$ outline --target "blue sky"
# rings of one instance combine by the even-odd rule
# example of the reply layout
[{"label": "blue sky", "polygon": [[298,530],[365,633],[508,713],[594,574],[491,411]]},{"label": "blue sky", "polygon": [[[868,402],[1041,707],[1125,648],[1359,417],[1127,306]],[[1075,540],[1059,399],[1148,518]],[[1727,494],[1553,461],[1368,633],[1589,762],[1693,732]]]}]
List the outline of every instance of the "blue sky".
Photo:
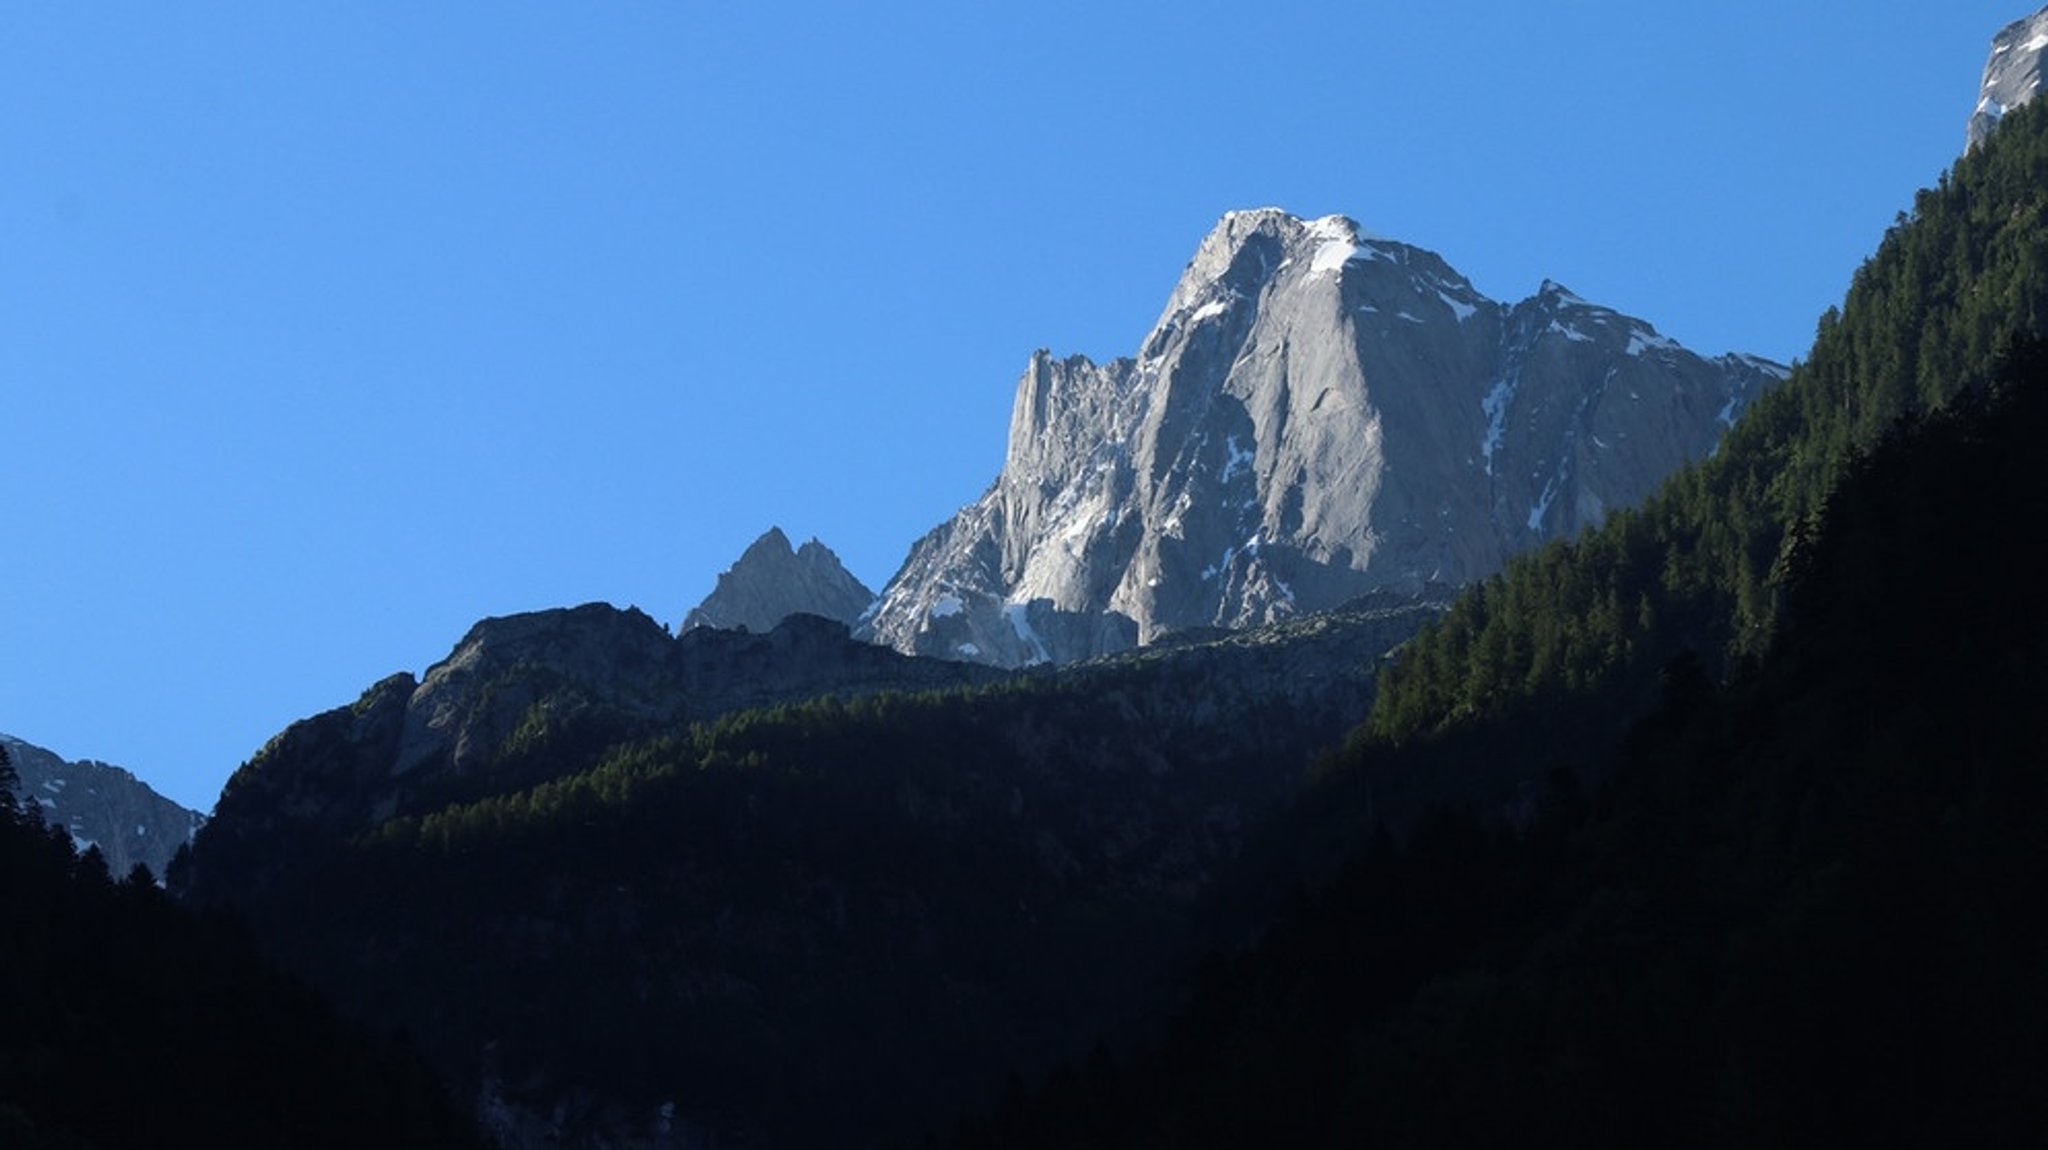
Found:
[{"label": "blue sky", "polygon": [[877,587],[919,536],[983,490],[999,468],[1015,378],[1035,347],[1105,358],[1134,351],[1200,238],[1224,210],[1267,205],[1354,217],[1371,230],[1436,250],[1494,298],[1521,299],[1548,276],[1698,348],[1794,358],[1893,219],[1957,154],[1992,34],[2029,8],[2003,3],[1367,3],[709,4],[677,1],[591,4],[8,4],[0,23],[0,729],[65,754],[125,764],[177,800],[205,808],[235,767],[292,720],[351,701],[374,679],[434,663],[478,617],[605,599],[674,623],[770,524],[827,542]]}]

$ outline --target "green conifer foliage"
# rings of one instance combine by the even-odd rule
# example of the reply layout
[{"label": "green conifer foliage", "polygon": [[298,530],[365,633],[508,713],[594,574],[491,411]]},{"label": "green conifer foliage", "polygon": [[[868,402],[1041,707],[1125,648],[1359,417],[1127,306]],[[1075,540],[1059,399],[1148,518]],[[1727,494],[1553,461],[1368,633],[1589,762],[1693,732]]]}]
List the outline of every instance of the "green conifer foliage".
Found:
[{"label": "green conifer foliage", "polygon": [[1933,188],[1923,191],[1854,278],[1842,308],[1822,316],[1811,353],[1787,382],[1760,398],[1727,435],[1714,457],[1685,468],[1638,511],[1617,513],[1576,540],[1539,549],[1471,591],[1383,677],[1369,730],[1383,740],[1409,740],[1469,719],[1529,714],[1558,692],[1612,691],[1633,711],[1651,701],[1637,684],[1680,650],[1697,650],[1717,676],[1763,652],[1780,617],[1787,551],[1817,515],[1854,455],[1873,446],[1903,415],[1940,406],[1990,379],[2004,349],[2048,324],[2048,112],[2030,105],[2013,113],[1988,144],[1963,157]]}]

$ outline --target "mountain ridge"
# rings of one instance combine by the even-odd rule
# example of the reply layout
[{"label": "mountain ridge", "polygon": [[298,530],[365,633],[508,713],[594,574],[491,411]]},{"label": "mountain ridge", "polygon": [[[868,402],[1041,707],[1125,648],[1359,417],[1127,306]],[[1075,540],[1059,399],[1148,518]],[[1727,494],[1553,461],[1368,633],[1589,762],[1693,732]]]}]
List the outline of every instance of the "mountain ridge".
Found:
[{"label": "mountain ridge", "polygon": [[145,865],[160,879],[178,850],[192,840],[207,821],[207,815],[176,803],[124,768],[93,760],[68,761],[57,753],[0,732],[0,745],[6,746],[19,777],[21,802],[34,805],[41,819],[67,830],[78,850],[98,847],[114,875],[125,875],[137,864]]},{"label": "mountain ridge", "polygon": [[1181,627],[1254,625],[1315,610],[1372,591],[1470,582],[1534,543],[1567,534],[1640,497],[1682,461],[1710,452],[1721,429],[1788,369],[1755,356],[1697,357],[1643,321],[1586,301],[1551,280],[1519,304],[1491,301],[1433,251],[1372,235],[1341,215],[1306,220],[1269,208],[1227,213],[1201,242],[1136,356],[1105,361],[1035,352],[1017,387],[1003,471],[983,496],[917,542],[856,633],[904,651],[1006,665],[1072,661],[1152,642]]}]

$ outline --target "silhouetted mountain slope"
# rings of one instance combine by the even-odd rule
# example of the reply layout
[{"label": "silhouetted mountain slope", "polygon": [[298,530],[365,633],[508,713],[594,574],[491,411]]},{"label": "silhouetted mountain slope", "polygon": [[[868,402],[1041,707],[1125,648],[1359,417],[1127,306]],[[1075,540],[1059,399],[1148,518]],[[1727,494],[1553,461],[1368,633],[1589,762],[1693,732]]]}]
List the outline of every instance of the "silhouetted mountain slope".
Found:
[{"label": "silhouetted mountain slope", "polygon": [[[295,725],[237,774],[174,884],[194,899],[235,904],[289,963],[336,996],[352,1016],[407,1029],[514,1145],[577,1137],[653,1139],[663,1127],[766,1145],[863,1145],[919,1130],[994,1092],[1010,1067],[1043,1065],[1102,1034],[1134,1031],[1166,1008],[1198,894],[1265,814],[1295,791],[1308,759],[1366,714],[1379,655],[1411,634],[1437,607],[1394,596],[1264,630],[1218,633],[1093,664],[1021,677],[859,645],[825,620],[790,620],[766,637],[698,628],[672,640],[642,616],[597,606],[483,623],[423,679],[379,683],[358,704]],[[952,691],[872,694],[873,686],[943,673]],[[722,714],[717,700],[780,699],[779,705]]]},{"label": "silhouetted mountain slope", "polygon": [[2048,718],[2038,705],[2048,622],[2030,566],[2013,558],[2048,506],[2037,446],[2048,433],[2048,348],[2034,342],[2018,353],[1996,398],[1969,391],[1850,459],[1811,536],[1788,555],[1782,623],[1769,654],[1739,680],[1719,687],[1685,654],[1658,675],[1660,702],[1615,749],[1616,772],[1589,796],[1562,770],[1519,825],[1440,808],[1401,837],[1373,835],[1314,897],[1299,896],[1261,946],[1209,966],[1202,987],[1161,1041],[1121,1066],[1101,1057],[955,1132],[956,1148],[1302,1145],[1461,1146],[2037,1146],[2048,1132],[2048,919]]},{"label": "silhouetted mountain slope", "polygon": [[[418,1058],[394,1044],[377,1042],[342,1024],[325,1003],[263,959],[245,930],[226,917],[194,915],[172,904],[140,865],[122,882],[113,881],[96,846],[77,856],[67,830],[46,826],[0,787],[0,1145],[27,1150],[174,1145],[248,1147],[481,1146]],[[0,745],[0,783],[12,783],[12,770]]]}]

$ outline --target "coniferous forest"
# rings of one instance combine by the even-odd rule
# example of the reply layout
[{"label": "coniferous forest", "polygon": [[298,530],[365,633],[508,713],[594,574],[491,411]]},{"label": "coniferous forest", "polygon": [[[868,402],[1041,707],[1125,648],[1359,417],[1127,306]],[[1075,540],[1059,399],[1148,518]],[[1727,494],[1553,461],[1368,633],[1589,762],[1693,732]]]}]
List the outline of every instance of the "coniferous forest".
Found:
[{"label": "coniferous forest", "polygon": [[457,789],[366,812],[381,692],[289,732],[239,773],[164,896],[142,874],[117,883],[17,807],[0,809],[8,931],[0,937],[0,1141],[31,1146],[123,1146],[189,1134],[216,1145],[460,1145],[474,1137],[422,1066],[495,1127],[570,1144],[1062,1146],[2035,1146],[2048,1139],[2048,735],[2037,701],[2048,623],[2028,556],[2048,498],[2036,452],[2048,429],[2048,107],[2023,107],[1912,204],[1819,326],[1810,357],[1730,430],[1716,454],[1578,539],[1540,549],[1460,597],[1378,673],[1354,656],[1351,677],[1232,673],[1319,632],[1284,634],[1248,654],[1163,656],[949,690],[828,698],[661,725],[567,684],[542,695]]},{"label": "coniferous forest", "polygon": [[33,1150],[173,1144],[229,1147],[482,1145],[430,1069],[403,1042],[379,1039],[343,1022],[321,997],[267,960],[245,927],[227,915],[192,912],[173,903],[142,865],[120,880],[111,877],[96,847],[78,855],[66,830],[43,825],[36,804],[16,802],[12,767],[0,750],[0,1022],[0,1145]]}]

